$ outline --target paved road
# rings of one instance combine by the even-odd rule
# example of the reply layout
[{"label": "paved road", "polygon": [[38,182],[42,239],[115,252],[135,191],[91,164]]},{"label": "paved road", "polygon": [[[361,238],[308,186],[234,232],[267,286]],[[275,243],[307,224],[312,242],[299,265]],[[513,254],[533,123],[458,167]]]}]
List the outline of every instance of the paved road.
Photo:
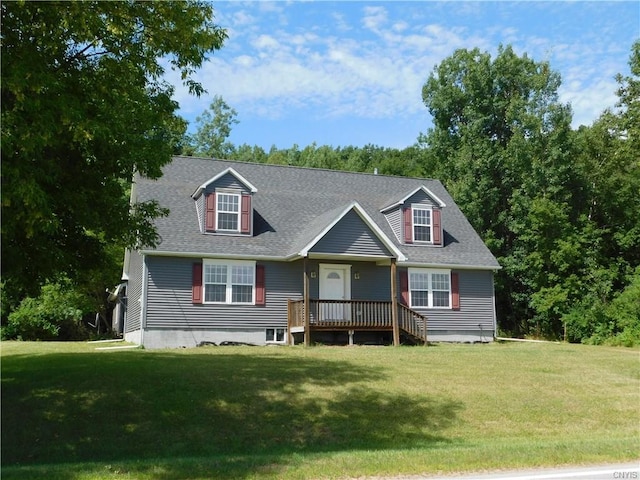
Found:
[{"label": "paved road", "polygon": [[629,463],[588,467],[573,467],[549,468],[521,471],[511,471],[482,474],[473,474],[426,477],[400,477],[396,480],[450,480],[454,479],[469,480],[640,480],[640,461]]}]

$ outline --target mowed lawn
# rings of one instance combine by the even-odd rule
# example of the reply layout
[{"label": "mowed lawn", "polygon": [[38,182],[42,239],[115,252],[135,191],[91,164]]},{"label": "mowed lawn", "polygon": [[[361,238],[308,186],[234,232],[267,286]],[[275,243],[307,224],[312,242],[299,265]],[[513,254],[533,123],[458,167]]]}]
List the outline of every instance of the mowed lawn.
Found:
[{"label": "mowed lawn", "polygon": [[97,351],[96,344],[2,342],[2,478],[96,479],[335,478],[443,473],[566,464],[586,464],[640,459],[640,351],[629,349],[560,344],[437,345],[426,347],[215,347],[156,351],[141,350]]}]

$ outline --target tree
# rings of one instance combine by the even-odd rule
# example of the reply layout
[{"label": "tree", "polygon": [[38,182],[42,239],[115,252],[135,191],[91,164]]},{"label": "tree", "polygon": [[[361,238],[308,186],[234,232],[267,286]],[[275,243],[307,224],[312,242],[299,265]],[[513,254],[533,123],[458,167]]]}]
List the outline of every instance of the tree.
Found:
[{"label": "tree", "polygon": [[200,116],[196,117],[197,130],[195,134],[191,136],[189,140],[190,148],[195,155],[216,158],[228,158],[232,155],[234,147],[227,140],[231,132],[232,125],[240,123],[236,120],[237,112],[226,103],[221,96],[216,95],[213,100],[208,109],[203,112]]},{"label": "tree", "polygon": [[100,261],[109,245],[154,245],[158,240],[152,224],[153,218],[164,213],[162,207],[152,202],[129,206],[128,193],[134,172],[153,178],[161,176],[161,167],[169,161],[185,131],[185,122],[176,115],[178,105],[172,98],[173,88],[162,79],[165,68],[177,69],[192,94],[200,95],[204,88],[190,77],[211,52],[222,47],[227,33],[214,23],[213,9],[208,2],[3,2],[1,6],[2,22],[2,272],[5,298],[17,300],[26,294],[37,295],[39,285],[63,272],[73,279]]},{"label": "tree", "polygon": [[598,233],[590,243],[589,254],[581,256],[591,259],[578,283],[581,291],[572,308],[563,318],[570,340],[600,343],[613,342],[629,345],[640,344],[640,314],[638,297],[640,282],[640,179],[640,41],[636,41],[632,47],[630,62],[631,76],[618,75],[618,100],[615,109],[606,110],[592,126],[580,128],[576,134],[577,152],[575,166],[585,178],[583,213],[589,230]]},{"label": "tree", "polygon": [[[554,310],[567,292],[557,290],[557,272],[566,266],[553,263],[551,254],[569,231],[569,227],[579,216],[574,193],[579,191],[580,178],[571,166],[571,109],[558,101],[559,74],[553,72],[546,62],[536,62],[525,55],[517,56],[511,47],[500,47],[495,58],[478,50],[458,50],[434,69],[423,88],[423,100],[433,117],[434,127],[418,139],[426,151],[422,157],[423,173],[441,178],[475,228],[504,266],[497,279],[498,312],[502,327],[515,333],[531,331],[529,320],[546,334],[557,334],[561,312]],[[544,296],[544,300],[533,296],[537,292]]]}]

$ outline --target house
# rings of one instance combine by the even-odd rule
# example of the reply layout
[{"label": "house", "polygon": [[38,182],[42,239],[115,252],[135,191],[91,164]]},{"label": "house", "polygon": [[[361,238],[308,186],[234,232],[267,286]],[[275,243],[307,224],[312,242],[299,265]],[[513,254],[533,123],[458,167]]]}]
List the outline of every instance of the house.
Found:
[{"label": "house", "polygon": [[175,157],[157,181],[139,177],[135,181],[131,198],[137,202],[153,200],[170,209],[170,215],[156,220],[160,241],[158,247],[126,251],[124,270],[127,300],[122,327],[124,339],[151,348],[193,346],[203,343],[241,342],[254,344],[329,343],[371,343],[394,344],[433,341],[491,342],[496,334],[493,275],[501,267],[439,181],[276,165],[255,164],[188,157]]}]

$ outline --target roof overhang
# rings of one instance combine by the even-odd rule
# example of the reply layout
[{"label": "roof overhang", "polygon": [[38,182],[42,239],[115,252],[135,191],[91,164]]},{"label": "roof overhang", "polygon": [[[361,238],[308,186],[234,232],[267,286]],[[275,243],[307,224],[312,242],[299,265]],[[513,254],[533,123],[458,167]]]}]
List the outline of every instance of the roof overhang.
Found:
[{"label": "roof overhang", "polygon": [[225,254],[205,252],[187,252],[167,251],[147,249],[138,251],[142,255],[151,256],[168,257],[191,258],[209,258],[235,260],[253,260],[276,261],[289,261],[293,259],[289,257],[266,255],[236,254]]},{"label": "roof overhang", "polygon": [[348,213],[352,210],[356,212],[365,223],[374,233],[377,237],[399,262],[406,260],[405,255],[396,247],[392,241],[379,227],[360,205],[358,202],[354,201],[321,230],[319,234],[314,237],[307,245],[302,248],[298,254],[301,257],[309,257],[310,250]]},{"label": "roof overhang", "polygon": [[192,194],[192,198],[197,199],[207,187],[210,184],[227,174],[231,174],[241,183],[252,193],[257,193],[257,188],[253,185],[235,170],[230,167],[208,180],[198,187],[194,193]]},{"label": "roof overhang", "polygon": [[381,209],[380,212],[385,213],[390,210],[404,204],[407,200],[421,190],[427,195],[434,200],[439,207],[442,208],[446,207],[446,204],[437,196],[426,187],[423,185],[413,190],[396,202]]},{"label": "roof overhang", "polygon": [[458,264],[436,263],[405,262],[399,262],[398,266],[404,267],[427,268],[453,269],[460,270],[486,270],[497,271],[502,269],[502,266],[498,265],[476,265]]}]

